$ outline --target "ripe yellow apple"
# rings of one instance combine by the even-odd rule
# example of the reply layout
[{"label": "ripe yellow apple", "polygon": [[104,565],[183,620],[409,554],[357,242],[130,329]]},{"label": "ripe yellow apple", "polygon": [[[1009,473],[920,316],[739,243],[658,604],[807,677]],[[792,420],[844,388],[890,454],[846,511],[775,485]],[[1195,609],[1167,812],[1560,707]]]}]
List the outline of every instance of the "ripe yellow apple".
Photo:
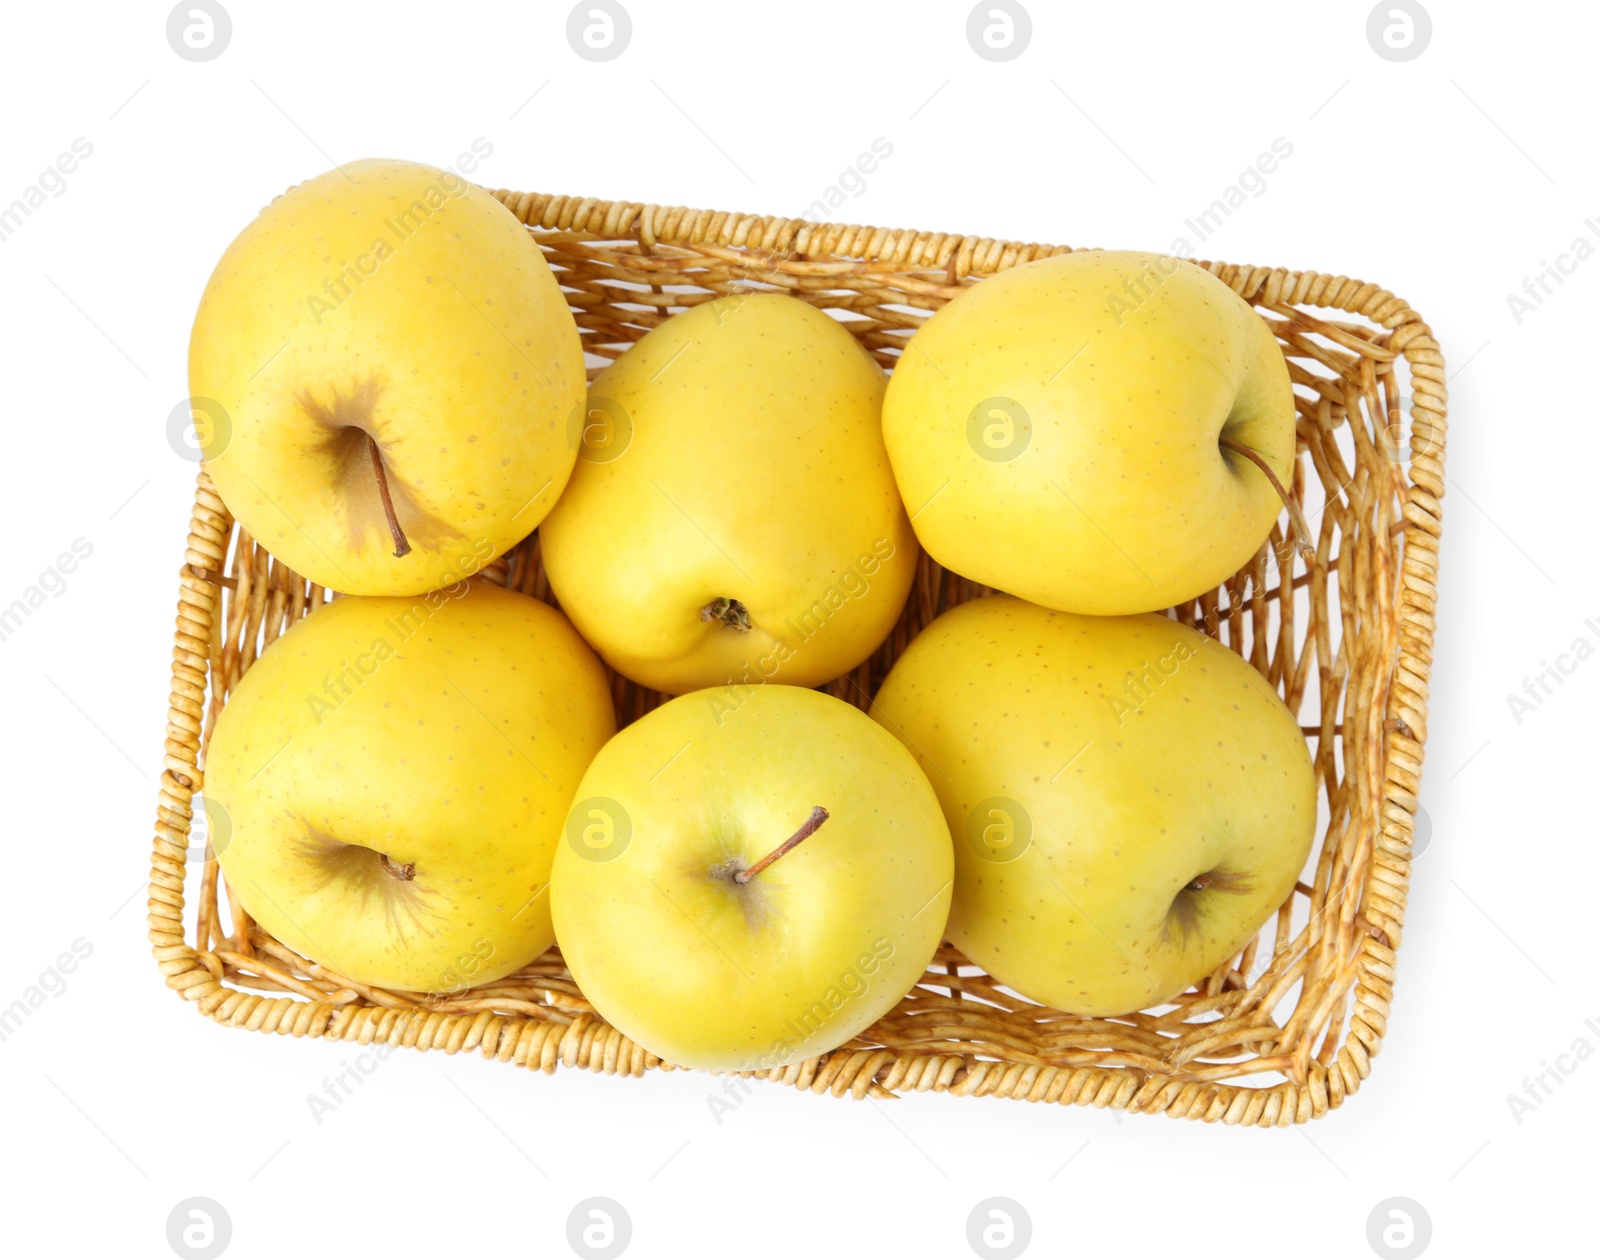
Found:
[{"label": "ripe yellow apple", "polygon": [[1045,1005],[1084,1016],[1118,1015],[1166,1002],[1225,963],[1288,896],[1307,858],[1316,822],[1316,781],[1299,724],[1261,676],[1235,653],[1176,621],[1157,615],[1101,618],[1054,612],[1002,595],[961,604],[932,623],[897,661],[876,699],[873,715],[914,751],[938,793],[955,842],[957,878],[948,930],[951,941],[1003,983]]},{"label": "ripe yellow apple", "polygon": [[731,716],[715,708],[710,691],[679,697],[621,731],[596,757],[579,788],[554,865],[551,897],[558,942],[579,988],[609,1022],[660,1057],[681,1066],[726,1071],[770,1069],[823,1053],[854,1037],[890,1010],[921,976],[941,940],[952,888],[951,840],[938,801],[914,759],[858,709],[818,692],[785,685],[758,686]]},{"label": "ripe yellow apple", "polygon": [[593,755],[614,731],[613,710],[603,668],[560,613],[547,605],[477,579],[420,598],[343,597],[313,613],[270,646],[233,692],[214,730],[206,757],[204,791],[207,808],[224,810],[232,832],[218,857],[230,890],[257,921],[289,947],[358,981],[401,990],[443,994],[502,977],[539,956],[553,941],[547,886],[551,863],[573,791]]},{"label": "ripe yellow apple", "polygon": [[561,605],[585,637],[618,672],[650,687],[676,694],[702,687],[780,682],[812,687],[858,666],[889,635],[907,597],[917,558],[916,542],[890,471],[879,424],[886,375],[841,324],[798,299],[767,294],[722,298],[671,318],[623,354],[592,384],[582,457],[565,493],[541,530],[544,564]]},{"label": "ripe yellow apple", "polygon": [[985,279],[938,311],[912,338],[893,375],[884,407],[884,435],[900,488],[922,544],[939,563],[969,578],[1048,607],[1103,616],[1161,610],[1210,590],[1242,567],[1261,546],[1283,506],[1267,475],[1237,446],[1256,453],[1287,486],[1295,447],[1295,412],[1288,370],[1273,335],[1251,307],[1207,271],[1176,258],[1133,252],[1083,252],[1041,259]]},{"label": "ripe yellow apple", "polygon": [[364,595],[414,595],[449,585],[528,535],[556,502],[576,460],[566,426],[583,399],[585,369],[577,328],[542,253],[523,226],[491,196],[450,172],[402,161],[358,161],[298,186],[265,209],[229,246],[206,286],[192,332],[188,377],[206,468],[227,505],[248,532],[298,572],[333,590]]}]

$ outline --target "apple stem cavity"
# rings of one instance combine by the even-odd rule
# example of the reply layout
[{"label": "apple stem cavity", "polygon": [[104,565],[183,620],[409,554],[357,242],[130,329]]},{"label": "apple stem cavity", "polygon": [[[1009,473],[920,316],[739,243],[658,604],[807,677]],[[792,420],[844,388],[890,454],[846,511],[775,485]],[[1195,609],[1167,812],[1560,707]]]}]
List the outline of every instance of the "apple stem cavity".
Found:
[{"label": "apple stem cavity", "polygon": [[1219,445],[1244,456],[1256,465],[1267,478],[1288,511],[1293,539],[1299,551],[1308,564],[1315,560],[1316,550],[1312,542],[1309,525],[1297,500],[1292,498],[1272,468],[1257,451],[1223,434],[1218,437]]},{"label": "apple stem cavity", "polygon": [[742,632],[747,632],[752,628],[748,610],[739,600],[722,597],[718,597],[703,607],[700,612],[700,619],[706,622],[719,621],[726,626]]},{"label": "apple stem cavity", "polygon": [[414,881],[416,868],[415,863],[398,864],[393,862],[387,854],[380,854],[380,867],[392,877],[403,882]]},{"label": "apple stem cavity", "polygon": [[816,832],[829,817],[828,811],[820,806],[816,806],[798,830],[772,851],[748,868],[734,873],[733,878],[736,883],[747,884],[769,866]]},{"label": "apple stem cavity", "polygon": [[395,545],[394,556],[399,559],[409,554],[412,549],[400,525],[392,499],[379,446],[374,438],[368,433],[369,452],[387,522]]}]

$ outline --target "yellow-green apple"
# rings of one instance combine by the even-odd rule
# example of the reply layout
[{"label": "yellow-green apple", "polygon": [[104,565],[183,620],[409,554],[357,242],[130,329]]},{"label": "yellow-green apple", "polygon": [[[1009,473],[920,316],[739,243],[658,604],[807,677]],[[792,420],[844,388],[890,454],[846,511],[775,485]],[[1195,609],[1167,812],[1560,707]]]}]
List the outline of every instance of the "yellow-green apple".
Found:
[{"label": "yellow-green apple", "polygon": [[343,597],[317,610],[273,643],[236,686],[216,725],[205,759],[204,798],[232,823],[228,841],[218,856],[231,893],[267,931],[299,953],[359,982],[410,991],[443,994],[506,975],[540,955],[553,941],[547,889],[551,863],[575,786],[615,727],[604,669],[561,614],[545,604],[476,579],[419,598]]},{"label": "yellow-green apple", "polygon": [[675,316],[641,339],[595,379],[581,436],[584,455],[540,536],[552,588],[586,640],[621,674],[669,694],[718,685],[821,684],[854,668],[884,641],[903,608],[918,551],[884,451],[880,422],[885,373],[841,324],[796,298],[767,294],[722,298]]},{"label": "yellow-green apple", "polygon": [[463,575],[456,562],[463,551],[499,554],[533,531],[556,501],[576,461],[566,424],[583,399],[585,371],[577,328],[542,253],[519,221],[490,195],[448,171],[404,161],[357,161],[298,186],[267,207],[228,247],[205,288],[190,341],[189,384],[205,466],[226,504],[249,533],[294,569],[330,589],[364,595],[412,595],[447,586]]},{"label": "yellow-green apple", "polygon": [[733,714],[715,707],[710,691],[681,696],[624,729],[600,751],[580,785],[554,865],[551,896],[558,943],[580,989],[605,1019],[648,1050],[680,1066],[726,1071],[771,1069],[821,1054],[853,1038],[891,1009],[922,975],[940,942],[951,894],[952,844],[938,801],[912,756],[858,709],[819,692],[777,684],[755,687]]},{"label": "yellow-green apple", "polygon": [[1295,410],[1286,362],[1265,322],[1225,284],[1196,265],[1166,256],[1122,251],[1072,253],[1038,260],[985,279],[941,309],[914,335],[895,369],[884,407],[884,433],[895,474],[921,543],[936,561],[964,576],[1051,608],[1111,616],[1169,608],[1214,587],[1241,568],[1264,543],[1284,504],[1258,459],[1286,485],[1296,448]]},{"label": "yellow-green apple", "polygon": [[1231,650],[1164,616],[1091,617],[1051,611],[999,594],[958,606],[925,629],[898,660],[876,697],[873,715],[915,752],[938,793],[955,842],[956,882],[948,932],[953,943],[1000,981],[1044,1005],[1081,1015],[1113,1016],[1167,1002],[1237,953],[1292,890],[1307,858],[1316,822],[1316,784],[1304,737],[1294,717],[1258,672]]}]

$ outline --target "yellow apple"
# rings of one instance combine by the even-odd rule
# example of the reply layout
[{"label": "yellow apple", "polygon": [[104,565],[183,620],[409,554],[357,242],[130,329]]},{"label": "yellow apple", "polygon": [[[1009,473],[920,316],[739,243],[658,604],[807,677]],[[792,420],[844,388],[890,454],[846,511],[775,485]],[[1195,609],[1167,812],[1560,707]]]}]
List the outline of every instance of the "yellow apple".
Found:
[{"label": "yellow apple", "polygon": [[816,691],[771,684],[756,688],[735,714],[719,711],[709,691],[679,697],[622,730],[596,757],[579,788],[553,868],[551,897],[558,942],[576,982],[603,1017],[645,1048],[680,1066],[726,1071],[770,1069],[826,1052],[851,1039],[891,1009],[923,973],[940,942],[951,893],[951,842],[938,801],[914,759],[858,709]]},{"label": "yellow apple", "polygon": [[1262,544],[1284,505],[1252,451],[1287,485],[1295,448],[1295,411],[1286,363],[1266,323],[1222,282],[1193,264],[1164,256],[1131,252],[1082,252],[1038,260],[985,279],[941,309],[913,336],[893,375],[884,407],[884,433],[894,471],[920,541],[937,562],[969,578],[1048,607],[1103,616],[1166,609],[1216,586],[1241,568]]},{"label": "yellow apple", "polygon": [[915,752],[940,797],[956,846],[956,883],[948,931],[953,944],[1000,981],[1042,1004],[1079,1015],[1114,1016],[1167,1002],[1226,962],[1288,897],[1306,861],[1316,823],[1316,781],[1300,726],[1265,680],[1241,657],[1186,626],[1159,615],[1099,618],[1050,611],[1004,595],[962,604],[930,624],[899,659],[876,697],[873,715]]},{"label": "yellow apple", "polygon": [[675,694],[703,687],[778,682],[809,686],[829,681],[857,666],[887,637],[905,603],[918,553],[884,450],[879,424],[886,375],[841,324],[803,302],[779,294],[721,298],[667,320],[600,374],[591,390],[582,457],[564,495],[540,531],[544,562],[557,597],[582,634],[617,671],[647,686]]},{"label": "yellow apple", "polygon": [[490,195],[449,172],[410,162],[358,161],[300,185],[268,206],[229,246],[206,286],[192,332],[188,376],[206,469],[229,508],[249,533],[298,572],[333,590],[366,595],[413,595],[449,585],[464,575],[462,556],[496,556],[530,533],[556,502],[577,457],[566,430],[583,397],[585,370],[577,328],[542,253],[523,226]]},{"label": "yellow apple", "polygon": [[554,941],[546,888],[553,855],[575,787],[594,754],[615,729],[604,669],[562,616],[548,605],[478,579],[418,598],[344,597],[314,612],[271,645],[230,696],[208,745],[203,786],[207,808],[224,810],[232,831],[218,858],[231,892],[263,927],[299,953],[360,982],[408,991],[445,993],[505,976],[540,955]]}]

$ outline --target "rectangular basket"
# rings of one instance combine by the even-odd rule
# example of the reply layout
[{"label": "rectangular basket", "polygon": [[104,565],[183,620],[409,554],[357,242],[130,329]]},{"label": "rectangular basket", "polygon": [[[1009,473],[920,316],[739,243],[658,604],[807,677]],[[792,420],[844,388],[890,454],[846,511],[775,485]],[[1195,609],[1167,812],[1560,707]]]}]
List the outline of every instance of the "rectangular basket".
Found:
[{"label": "rectangular basket", "polygon": [[[919,985],[882,1021],[831,1054],[760,1075],[820,1094],[886,1097],[908,1090],[1092,1105],[1236,1124],[1288,1125],[1323,1115],[1360,1087],[1385,1032],[1406,899],[1426,730],[1446,427],[1445,365],[1430,329],[1406,303],[1378,286],[1335,275],[1200,262],[1258,310],[1281,342],[1295,387],[1299,441],[1293,488],[1313,522],[1317,558],[1308,564],[1287,546],[1282,522],[1251,564],[1217,590],[1170,612],[1242,654],[1277,688],[1305,724],[1324,801],[1314,871],[1240,955],[1167,1007],[1116,1019],[1080,1018],[1042,1007],[1003,989],[946,943]],[[277,561],[239,529],[202,471],[182,566],[166,742],[150,882],[148,933],[168,985],[218,1023],[272,1033],[465,1052],[552,1072],[559,1065],[632,1076],[671,1067],[600,1020],[573,983],[556,948],[510,978],[444,998],[371,989],[299,957],[262,931],[225,893],[209,843],[191,852],[190,825],[206,740],[233,687],[271,641],[330,596]],[[969,237],[500,191],[493,194],[532,231],[564,287],[592,364],[606,363],[677,309],[734,292],[786,291],[836,315],[887,369],[925,317],[984,276],[1067,249]],[[912,636],[946,608],[989,592],[922,557],[904,616],[885,645],[829,693],[863,705]],[[535,534],[485,570],[490,578],[549,601]],[[619,723],[636,719],[663,699],[619,677],[612,679]],[[191,935],[184,926],[186,890],[197,899]]]}]

